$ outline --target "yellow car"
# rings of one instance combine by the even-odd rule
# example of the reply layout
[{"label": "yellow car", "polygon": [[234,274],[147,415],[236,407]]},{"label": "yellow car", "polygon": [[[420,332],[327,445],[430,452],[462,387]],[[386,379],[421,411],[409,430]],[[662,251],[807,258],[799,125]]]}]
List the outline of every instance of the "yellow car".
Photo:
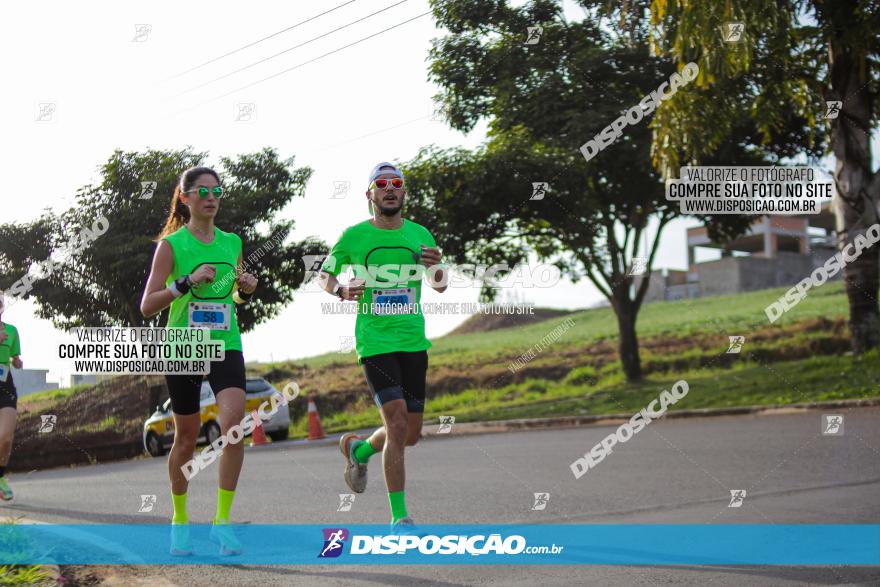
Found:
[{"label": "yellow car", "polygon": [[[143,437],[144,448],[150,455],[157,457],[166,453],[174,439],[174,425],[169,399],[161,406],[157,406],[155,412],[144,422]],[[220,435],[221,430],[218,418],[218,407],[208,381],[204,381],[201,388],[200,403],[200,413],[201,428],[198,440],[211,445]],[[246,380],[246,413],[255,410],[275,393],[280,393],[268,382],[260,377]],[[274,442],[288,439],[290,420],[289,409],[285,406],[280,409],[268,420],[263,422],[264,431]]]}]

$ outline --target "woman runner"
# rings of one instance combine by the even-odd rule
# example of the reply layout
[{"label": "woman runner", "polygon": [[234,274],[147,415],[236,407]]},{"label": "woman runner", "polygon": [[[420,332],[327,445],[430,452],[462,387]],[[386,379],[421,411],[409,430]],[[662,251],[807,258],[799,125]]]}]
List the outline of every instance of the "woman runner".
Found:
[{"label": "woman runner", "polygon": [[[238,235],[221,231],[214,224],[223,192],[218,174],[208,167],[193,167],[183,173],[175,189],[168,218],[159,236],[150,274],[140,305],[144,317],[150,317],[170,307],[167,328],[210,328],[212,340],[223,341],[225,348],[225,360],[212,362],[207,378],[216,397],[222,434],[242,421],[245,407],[245,371],[240,334],[233,303],[246,303],[258,285],[255,276],[242,271],[242,241]],[[168,461],[173,507],[171,555],[183,556],[192,553],[186,506],[188,481],[181,468],[193,457],[200,429],[200,391],[203,375],[166,375],[175,429],[175,435]],[[217,507],[211,531],[212,540],[220,542],[220,555],[240,554],[241,546],[229,525],[229,516],[244,456],[243,443],[228,443],[220,456]]]}]

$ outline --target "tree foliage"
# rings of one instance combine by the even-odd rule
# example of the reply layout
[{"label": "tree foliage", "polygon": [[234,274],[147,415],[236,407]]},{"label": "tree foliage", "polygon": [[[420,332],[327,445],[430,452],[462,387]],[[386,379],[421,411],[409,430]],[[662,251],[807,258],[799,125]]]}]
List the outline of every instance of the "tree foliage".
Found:
[{"label": "tree foliage", "polygon": [[[489,121],[489,140],[477,150],[427,148],[406,165],[413,211],[444,235],[444,251],[460,261],[516,263],[528,259],[531,253],[556,263],[575,281],[585,276],[610,300],[621,325],[621,352],[625,370],[632,379],[640,375],[635,328],[636,316],[649,284],[650,269],[663,227],[680,212],[666,200],[662,178],[652,165],[651,146],[656,137],[650,117],[626,128],[616,141],[587,162],[579,147],[640,101],[677,70],[671,60],[649,56],[646,20],[620,29],[597,8],[587,5],[588,16],[575,22],[566,18],[559,2],[540,0],[517,8],[501,1],[475,3],[458,0],[433,0],[436,21],[451,33],[435,41],[431,54],[430,78],[442,88],[438,96],[452,128],[469,132],[481,118]],[[727,165],[760,164],[792,152],[796,142],[762,144],[755,124],[745,115],[734,127],[734,135],[720,144],[715,154]],[[718,238],[743,233],[753,217],[701,217]],[[632,258],[648,257],[648,276],[633,289]],[[531,200],[532,182],[548,182],[549,190],[543,199]],[[543,27],[538,44],[525,44],[528,26]],[[793,117],[788,123],[795,135],[804,125]]]},{"label": "tree foliage", "polygon": [[[678,93],[657,112],[654,163],[665,176],[674,176],[680,161],[696,161],[714,153],[730,136],[745,107],[760,132],[762,144],[792,142],[815,160],[830,150],[836,158],[835,176],[837,196],[834,202],[840,249],[847,247],[870,226],[880,222],[880,172],[873,169],[870,139],[880,115],[880,78],[877,74],[880,55],[880,4],[872,0],[751,0],[736,3],[707,0],[655,0],[650,4],[652,53],[680,62],[697,61],[702,73],[693,87]],[[878,302],[880,252],[873,246],[845,268],[853,348],[857,353],[880,345],[880,308]],[[735,21],[744,24],[742,41],[728,44],[722,37],[722,26]],[[840,103],[839,116],[826,118],[828,100]],[[792,135],[790,123],[793,118],[803,121],[803,129]],[[644,12],[642,7],[628,12],[631,19],[641,20]]]},{"label": "tree foliage", "polygon": [[[158,325],[165,322],[161,315],[146,321],[138,308],[156,244],[155,240],[168,215],[172,192],[181,172],[190,166],[208,164],[208,154],[187,148],[182,150],[151,150],[143,152],[116,151],[99,169],[100,182],[81,187],[76,194],[76,206],[59,213],[47,210],[31,223],[0,225],[0,286],[14,294],[23,276],[29,275],[33,283],[24,297],[36,300],[37,314],[62,329],[80,326]],[[311,238],[296,243],[287,238],[295,223],[277,218],[278,213],[295,197],[301,197],[312,171],[307,167],[294,168],[294,158],[283,160],[269,147],[259,152],[220,158],[217,168],[225,190],[217,220],[218,228],[241,235],[244,245],[243,255],[246,259],[259,250],[250,269],[261,281],[253,301],[238,308],[238,321],[243,332],[274,316],[291,300],[305,274],[301,256],[327,251],[324,243]],[[85,229],[87,235],[99,218],[106,218],[106,232],[84,242],[77,242]],[[152,197],[142,197],[142,182],[157,182]]]}]

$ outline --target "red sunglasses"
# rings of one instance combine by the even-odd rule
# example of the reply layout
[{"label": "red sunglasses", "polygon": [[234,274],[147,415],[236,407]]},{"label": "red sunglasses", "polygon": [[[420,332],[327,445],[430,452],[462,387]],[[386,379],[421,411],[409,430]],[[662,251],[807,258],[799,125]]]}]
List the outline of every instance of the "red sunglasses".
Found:
[{"label": "red sunglasses", "polygon": [[371,188],[386,189],[390,182],[391,187],[394,189],[399,189],[403,187],[404,183],[403,179],[399,178],[393,178],[391,179],[375,179],[371,185]]}]

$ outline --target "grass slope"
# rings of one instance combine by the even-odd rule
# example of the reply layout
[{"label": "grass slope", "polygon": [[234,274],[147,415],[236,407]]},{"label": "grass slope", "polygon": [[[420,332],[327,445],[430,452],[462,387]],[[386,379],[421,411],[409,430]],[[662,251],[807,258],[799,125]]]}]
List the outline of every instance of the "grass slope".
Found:
[{"label": "grass slope", "polygon": [[[680,378],[688,381],[691,393],[673,409],[779,404],[880,396],[880,354],[876,351],[854,358],[848,353],[847,304],[842,283],[837,282],[815,290],[796,307],[771,326],[763,309],[787,290],[783,288],[693,300],[654,303],[643,307],[638,324],[645,380],[637,384],[626,383],[616,355],[617,325],[613,312],[607,308],[587,310],[525,326],[443,337],[433,342],[426,420],[437,422],[439,415],[454,415],[458,421],[636,412]],[[354,356],[332,353],[299,361],[252,366],[257,370],[284,380],[287,376],[316,389],[329,390],[319,402],[325,430],[335,431],[380,425],[379,417],[368,396]],[[507,366],[567,319],[574,323],[559,340],[537,353],[523,368],[511,373]],[[730,335],[745,335],[746,341],[740,354],[726,354]],[[304,417],[291,424],[294,437],[306,434]],[[359,398],[347,402],[333,401],[333,396],[351,392]]]},{"label": "grass slope", "polygon": [[[763,308],[785,293],[788,288],[778,288],[737,294],[698,299],[651,303],[643,306],[638,318],[637,329],[641,338],[665,334],[681,336],[709,332],[748,335],[748,331],[769,325]],[[510,350],[520,349],[524,352],[557,326],[570,318],[576,324],[565,334],[564,343],[574,345],[612,339],[616,342],[618,331],[616,318],[611,308],[597,308],[545,320],[531,325],[437,338],[430,352],[432,365],[490,360]],[[784,326],[804,319],[820,317],[848,317],[848,308],[842,282],[832,282],[812,291],[791,311],[778,320],[774,326]],[[336,364],[344,365],[356,361],[355,354],[328,353],[295,362],[311,369],[317,369]]]}]

